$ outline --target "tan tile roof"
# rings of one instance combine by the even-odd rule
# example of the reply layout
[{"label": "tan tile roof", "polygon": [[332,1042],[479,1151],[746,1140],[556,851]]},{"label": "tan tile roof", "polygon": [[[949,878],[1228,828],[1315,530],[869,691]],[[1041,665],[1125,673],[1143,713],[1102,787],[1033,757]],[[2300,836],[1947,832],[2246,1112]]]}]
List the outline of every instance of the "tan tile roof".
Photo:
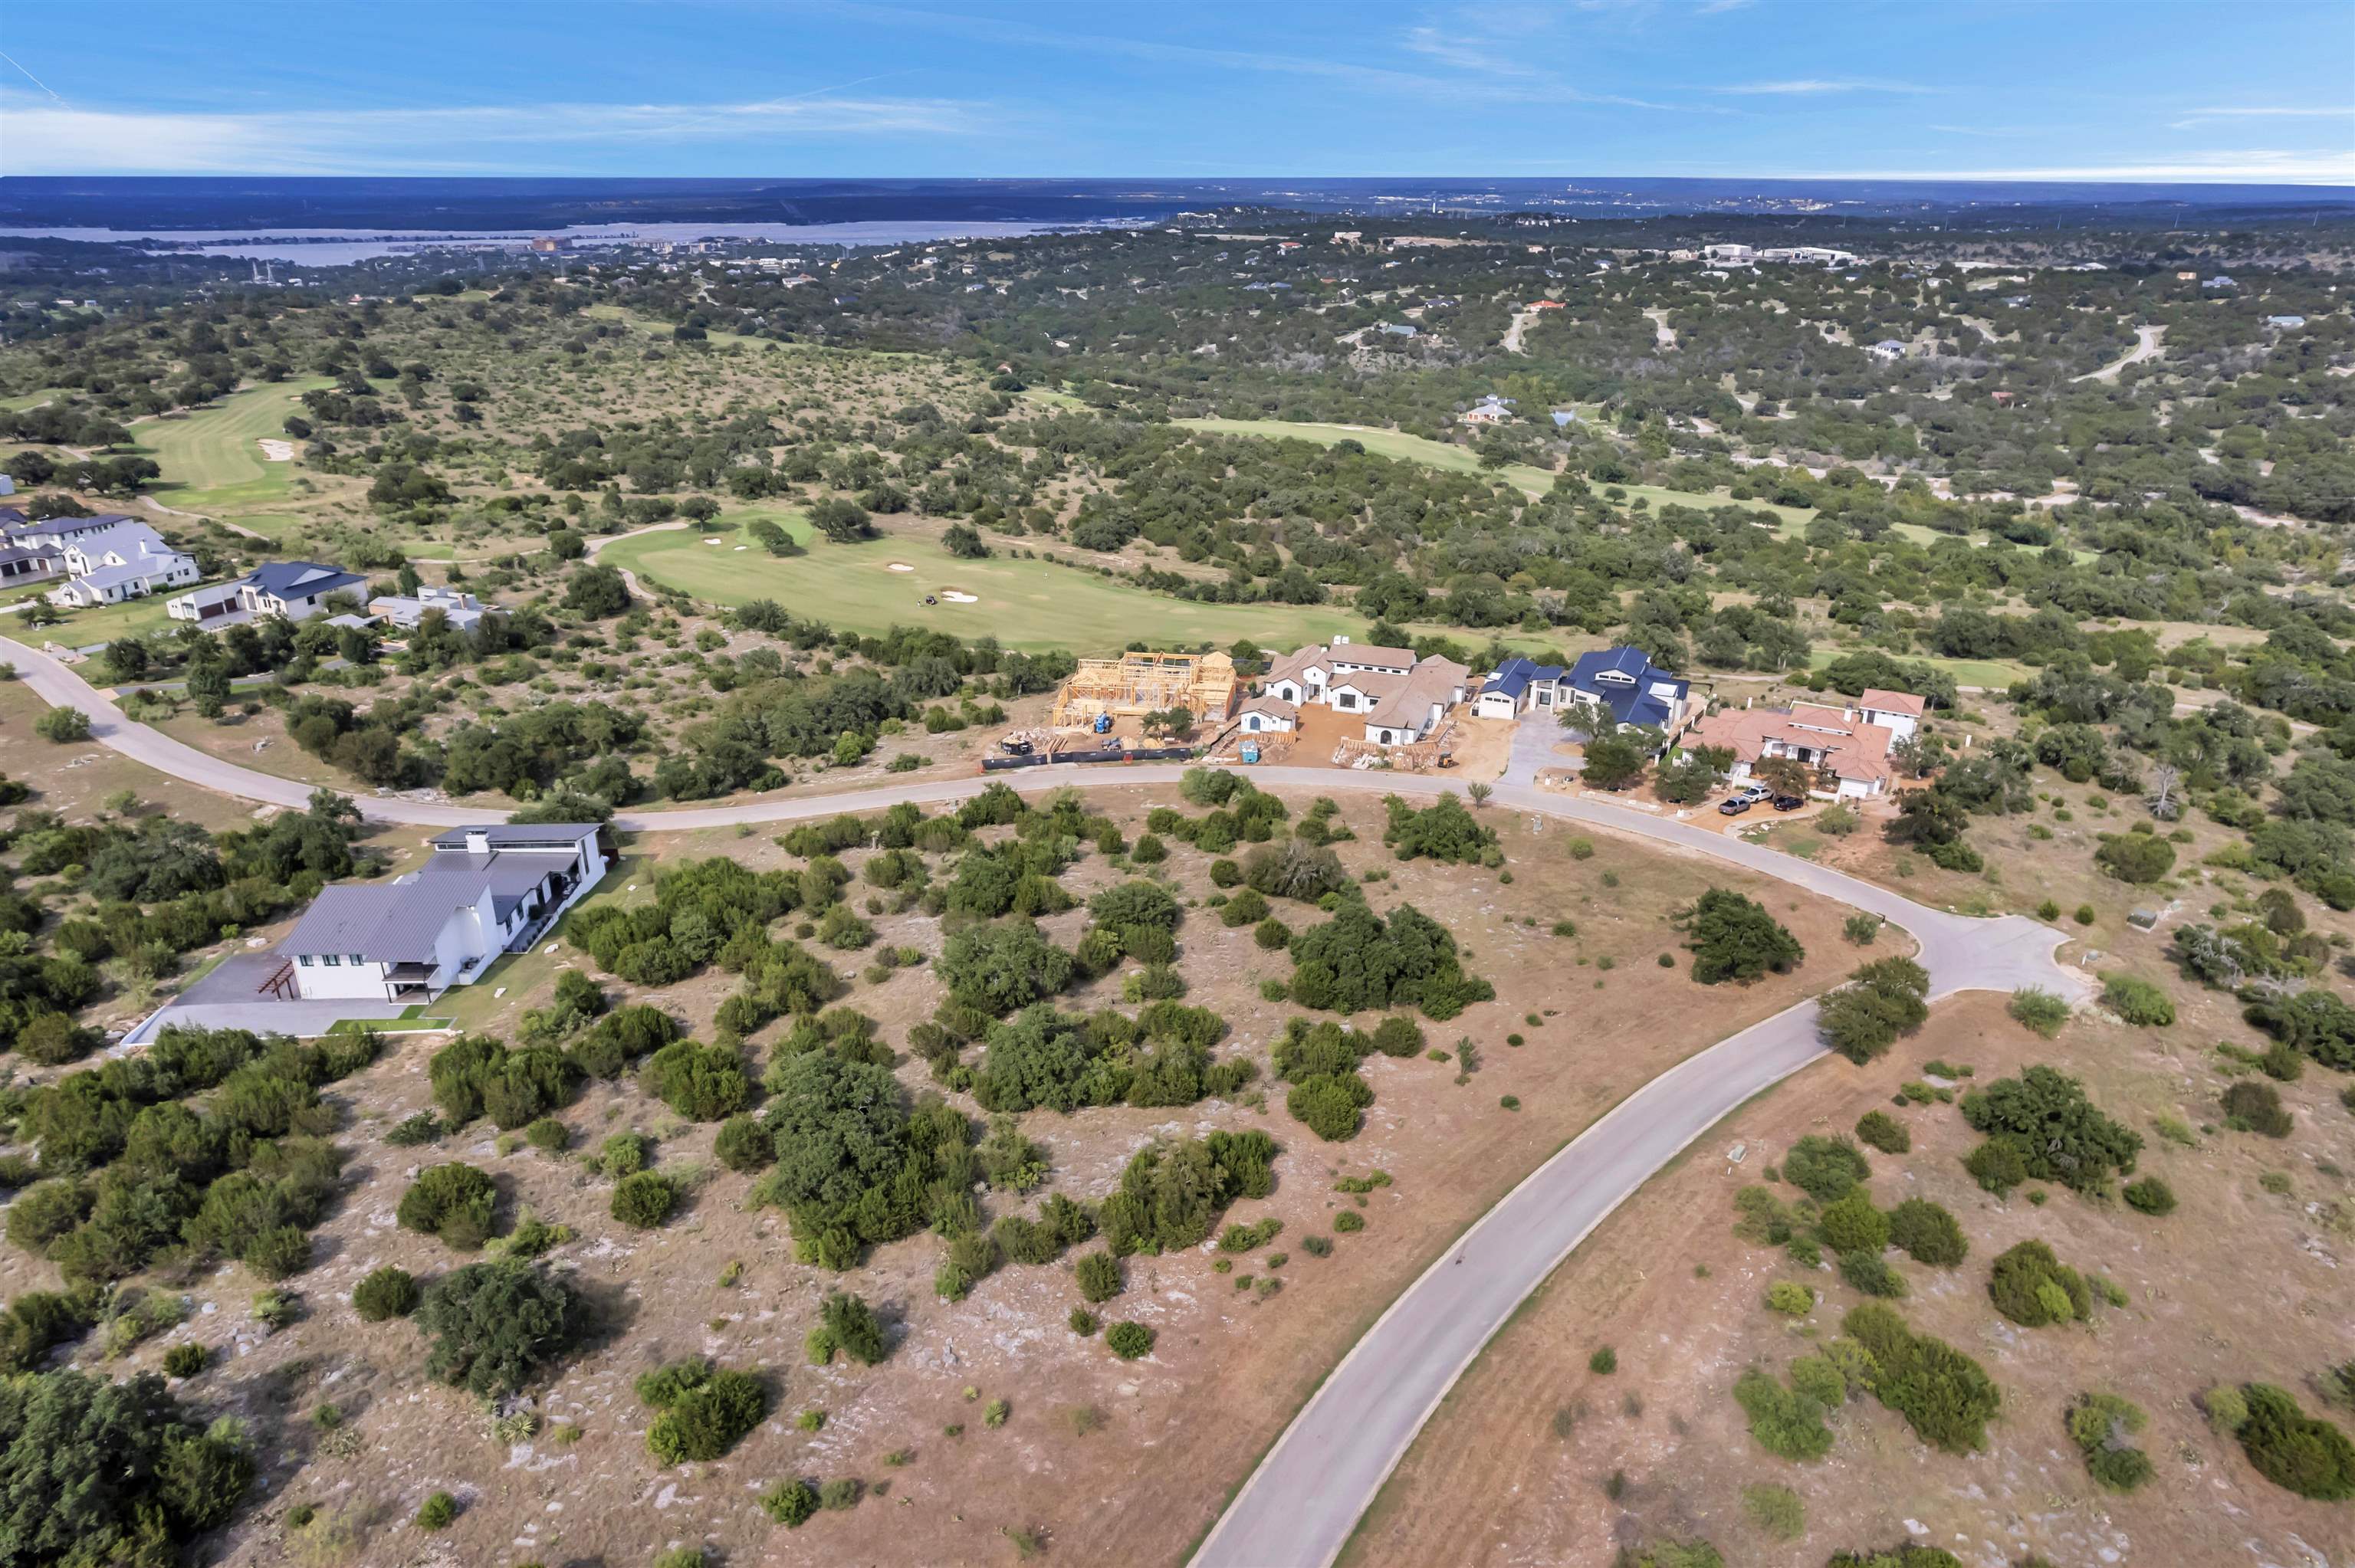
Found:
[{"label": "tan tile roof", "polygon": [[1273,661],[1263,683],[1271,683],[1286,679],[1297,680],[1309,665],[1327,662],[1327,649],[1322,645],[1309,645]]},{"label": "tan tile roof", "polygon": [[1920,696],[1878,689],[1867,689],[1861,694],[1858,705],[1861,708],[1920,717],[1925,713],[1924,700]]},{"label": "tan tile roof", "polygon": [[1411,649],[1366,644],[1348,643],[1337,646],[1328,651],[1332,659],[1337,662],[1366,665],[1403,673],[1416,663],[1415,656]]},{"label": "tan tile roof", "polygon": [[1896,771],[1888,756],[1896,734],[1886,727],[1852,719],[1834,726],[1821,715],[1840,712],[1815,706],[1801,724],[1791,711],[1774,709],[1728,709],[1702,719],[1685,736],[1687,746],[1724,747],[1732,750],[1739,760],[1754,766],[1765,754],[1768,741],[1830,752],[1828,768],[1838,778],[1868,782],[1891,780]]},{"label": "tan tile roof", "polygon": [[1277,717],[1288,722],[1297,722],[1298,711],[1295,705],[1274,695],[1263,694],[1248,699],[1238,711],[1238,716],[1243,714],[1257,713]]},{"label": "tan tile roof", "polygon": [[1419,728],[1432,704],[1446,704],[1470,673],[1465,666],[1435,656],[1420,662],[1405,677],[1389,677],[1397,683],[1365,716],[1368,724]]}]

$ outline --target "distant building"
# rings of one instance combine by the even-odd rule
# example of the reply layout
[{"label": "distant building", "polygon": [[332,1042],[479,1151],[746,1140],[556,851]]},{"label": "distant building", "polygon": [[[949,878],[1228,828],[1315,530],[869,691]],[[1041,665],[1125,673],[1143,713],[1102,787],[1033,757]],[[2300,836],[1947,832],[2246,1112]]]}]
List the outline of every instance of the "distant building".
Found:
[{"label": "distant building", "polygon": [[195,557],[170,546],[147,524],[119,519],[112,527],[77,534],[63,543],[64,569],[71,580],[48,594],[51,602],[61,607],[88,607],[144,597],[169,588],[195,584],[200,574]]},{"label": "distant building", "polygon": [[569,243],[565,238],[555,237],[539,237],[531,240],[529,248],[532,252],[544,254],[562,252],[567,249]]},{"label": "distant building", "polygon": [[1559,680],[1554,702],[1558,707],[1582,703],[1590,708],[1589,723],[1599,725],[1606,715],[1613,726],[1655,727],[1671,738],[1689,720],[1690,683],[1654,666],[1643,651],[1625,645],[1582,654]]},{"label": "distant building", "polygon": [[368,612],[403,630],[416,630],[427,613],[440,612],[453,630],[471,630],[489,609],[472,595],[455,588],[436,586],[421,586],[415,596],[379,596],[368,601]]},{"label": "distant building", "polygon": [[1854,253],[1823,247],[1792,247],[1768,249],[1755,252],[1757,261],[1841,267],[1855,265],[1859,259]]},{"label": "distant building", "polygon": [[599,824],[497,825],[456,829],[432,841],[432,854],[421,868],[384,884],[336,885],[325,887],[279,947],[296,991],[304,999],[360,999],[398,1002],[431,1001],[449,987],[479,979],[493,958],[527,946],[603,876],[609,865]]},{"label": "distant building", "polygon": [[1576,409],[1553,409],[1551,416],[1553,423],[1559,428],[1564,428],[1580,420],[1580,415]]},{"label": "distant building", "polygon": [[1902,340],[1884,339],[1869,346],[1867,353],[1887,361],[1894,361],[1906,357],[1909,346]]},{"label": "distant building", "polygon": [[2220,274],[2201,281],[2201,288],[2211,290],[2229,290],[2237,288],[2236,281],[2228,275]]},{"label": "distant building", "polygon": [[1722,243],[1704,246],[1702,253],[1704,260],[1710,263],[1720,265],[1751,265],[1756,260],[1757,253],[1754,248],[1744,244]]},{"label": "distant building", "polygon": [[2292,330],[2302,328],[2306,323],[2306,318],[2299,314],[2276,314],[2267,316],[2265,320],[2267,324],[2280,329]]},{"label": "distant building", "polygon": [[1412,323],[1384,322],[1379,325],[1378,331],[1385,334],[1409,338],[1416,336],[1419,329]]},{"label": "distant building", "polygon": [[235,580],[192,590],[166,601],[170,618],[204,627],[225,626],[273,616],[299,622],[321,612],[329,595],[365,588],[365,578],[340,568],[312,563],[270,563]]}]

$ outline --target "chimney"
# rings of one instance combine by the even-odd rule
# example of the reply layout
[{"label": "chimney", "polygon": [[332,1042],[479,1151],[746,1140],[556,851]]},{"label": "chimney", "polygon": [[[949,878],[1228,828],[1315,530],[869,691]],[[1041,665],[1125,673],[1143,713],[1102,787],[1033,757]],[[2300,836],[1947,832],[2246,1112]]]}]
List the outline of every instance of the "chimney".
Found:
[{"label": "chimney", "polygon": [[490,836],[486,828],[471,828],[466,831],[465,839],[467,852],[471,854],[486,854],[491,853]]}]

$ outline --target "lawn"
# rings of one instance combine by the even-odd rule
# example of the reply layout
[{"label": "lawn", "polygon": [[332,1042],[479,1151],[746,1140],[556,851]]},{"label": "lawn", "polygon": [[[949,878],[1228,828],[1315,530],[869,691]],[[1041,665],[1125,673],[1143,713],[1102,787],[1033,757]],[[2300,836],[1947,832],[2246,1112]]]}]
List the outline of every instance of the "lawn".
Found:
[{"label": "lawn", "polygon": [[44,388],[36,391],[7,397],[0,397],[0,410],[10,412],[21,412],[51,401],[65,394],[61,388]]},{"label": "lawn", "polygon": [[332,385],[328,378],[311,376],[245,389],[184,418],[144,420],[133,429],[141,450],[153,457],[163,469],[163,481],[154,488],[159,500],[175,508],[235,519],[265,534],[282,531],[296,520],[282,515],[247,522],[249,514],[287,502],[299,461],[272,462],[262,457],[261,438],[284,439],[283,419],[300,409],[300,394]]},{"label": "lawn", "polygon": [[[769,598],[796,614],[866,633],[880,633],[893,625],[922,625],[972,638],[993,636],[1010,650],[1113,652],[1137,640],[1160,647],[1251,641],[1287,649],[1340,634],[1364,636],[1363,618],[1329,607],[1205,604],[1160,595],[1080,569],[997,554],[981,561],[950,558],[932,542],[888,537],[847,546],[818,541],[801,556],[773,557],[741,530],[757,514],[793,526],[799,519],[773,512],[733,515],[706,527],[655,532],[616,541],[602,548],[599,558],[705,600],[730,606]],[[948,591],[971,593],[978,602],[952,602]],[[894,562],[914,569],[893,572]]]},{"label": "lawn", "polygon": [[[1556,475],[1530,465],[1510,464],[1500,470],[1483,470],[1476,455],[1467,448],[1396,431],[1343,425],[1219,418],[1195,418],[1174,421],[1185,427],[1225,434],[1309,440],[1324,446],[1352,439],[1378,456],[1422,463],[1446,471],[1500,477],[1532,496],[1550,493]],[[1691,493],[1639,483],[1602,487],[1621,491],[1628,501],[1643,499],[1655,508],[1674,504],[1710,509],[1735,506],[1772,513],[1788,528],[1802,526],[1814,516],[1814,510],[1734,500],[1728,492]]]},{"label": "lawn", "polygon": [[165,630],[172,624],[166,606],[169,599],[193,590],[197,584],[163,593],[157,593],[112,605],[64,611],[61,621],[36,634],[70,647],[86,647],[131,635],[144,635]]}]

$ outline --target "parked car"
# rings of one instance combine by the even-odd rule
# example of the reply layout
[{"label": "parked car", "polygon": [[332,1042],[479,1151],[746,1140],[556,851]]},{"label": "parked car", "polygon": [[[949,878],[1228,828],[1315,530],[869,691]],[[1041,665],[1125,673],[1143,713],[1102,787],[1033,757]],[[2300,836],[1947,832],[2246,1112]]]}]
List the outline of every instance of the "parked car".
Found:
[{"label": "parked car", "polygon": [[1753,800],[1738,795],[1724,800],[1718,809],[1720,814],[1730,816],[1737,816],[1749,810],[1754,803]]},{"label": "parked car", "polygon": [[1764,784],[1752,782],[1734,791],[1733,798],[1752,804],[1768,799],[1774,791]]},{"label": "parked car", "polygon": [[1773,809],[1778,812],[1786,812],[1801,809],[1807,803],[1805,797],[1797,795],[1777,795],[1773,798],[1771,802]]},{"label": "parked car", "polygon": [[999,741],[1000,750],[1011,756],[1028,756],[1033,752],[1033,744],[1026,740],[1009,738]]}]

